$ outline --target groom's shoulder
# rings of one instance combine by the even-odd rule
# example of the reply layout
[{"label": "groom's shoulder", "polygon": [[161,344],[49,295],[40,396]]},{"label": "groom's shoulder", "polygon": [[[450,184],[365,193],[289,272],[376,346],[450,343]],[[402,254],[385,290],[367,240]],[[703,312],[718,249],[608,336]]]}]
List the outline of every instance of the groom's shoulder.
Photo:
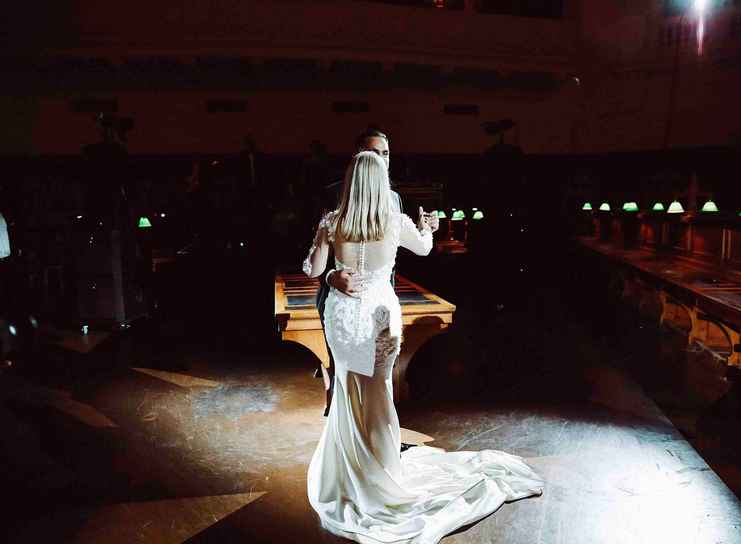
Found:
[{"label": "groom's shoulder", "polygon": [[401,196],[395,190],[391,189],[390,191],[393,196],[394,200],[396,203],[398,207],[397,211],[402,212],[403,212],[403,206]]},{"label": "groom's shoulder", "polygon": [[337,205],[340,199],[342,189],[344,180],[340,179],[341,180],[336,181],[325,186],[324,191],[325,207],[329,209],[334,209]]}]

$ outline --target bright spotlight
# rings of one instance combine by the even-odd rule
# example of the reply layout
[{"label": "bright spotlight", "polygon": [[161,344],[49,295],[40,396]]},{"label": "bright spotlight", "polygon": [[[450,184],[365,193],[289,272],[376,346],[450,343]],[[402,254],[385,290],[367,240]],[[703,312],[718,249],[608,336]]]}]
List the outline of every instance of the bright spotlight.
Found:
[{"label": "bright spotlight", "polygon": [[707,4],[706,0],[694,0],[694,6],[696,11],[701,14],[706,10]]}]

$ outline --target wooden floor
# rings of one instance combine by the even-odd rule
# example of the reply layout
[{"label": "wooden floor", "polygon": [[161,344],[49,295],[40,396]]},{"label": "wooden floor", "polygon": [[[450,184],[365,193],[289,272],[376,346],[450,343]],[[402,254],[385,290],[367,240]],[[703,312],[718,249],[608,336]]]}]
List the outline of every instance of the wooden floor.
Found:
[{"label": "wooden floor", "polygon": [[[4,459],[10,468],[5,497],[15,497],[8,529],[10,542],[302,542],[341,542],[321,529],[306,499],[306,468],[326,420],[322,416],[324,397],[321,380],[313,378],[310,353],[297,346],[283,345],[255,355],[184,349],[165,362],[146,361],[131,353],[131,364],[79,372],[51,360],[47,373],[4,374],[1,419],[5,430]],[[474,398],[438,399],[407,403],[398,407],[406,441],[423,441],[450,450],[498,449],[521,455],[546,478],[544,496],[506,504],[491,516],[444,539],[451,543],[564,544],[593,543],[741,543],[741,505],[738,498],[641,388],[577,332],[563,342],[574,347],[572,353],[561,353],[551,362],[564,368],[577,353],[583,363],[549,375],[534,374],[504,383],[491,380]]]}]

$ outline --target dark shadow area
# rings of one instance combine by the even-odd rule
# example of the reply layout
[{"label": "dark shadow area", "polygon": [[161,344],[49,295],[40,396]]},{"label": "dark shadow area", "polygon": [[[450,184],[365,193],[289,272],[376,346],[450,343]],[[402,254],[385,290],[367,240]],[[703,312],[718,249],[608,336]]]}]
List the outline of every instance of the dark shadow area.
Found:
[{"label": "dark shadow area", "polygon": [[[279,185],[274,179],[337,178],[341,158],[314,157],[307,168],[295,157],[258,157],[274,177],[258,190],[231,185],[240,162],[218,165],[219,157],[172,161],[179,169],[161,187],[151,179],[125,185],[132,245],[96,242],[106,226],[78,222],[74,199],[74,161],[40,162],[32,179],[10,191],[12,234],[25,251],[3,268],[9,323],[30,323],[3,337],[14,364],[0,373],[0,417],[6,430],[0,451],[6,470],[0,484],[14,492],[7,529],[22,541],[21,535],[72,537],[96,510],[116,505],[267,492],[264,497],[219,519],[190,538],[198,542],[253,537],[254,541],[295,534],[299,527],[318,541],[325,537],[306,510],[305,470],[323,422],[324,384],[313,376],[318,362],[306,348],[279,341],[274,318],[274,273],[299,273],[321,203],[306,198],[316,180]],[[510,445],[526,456],[547,457],[568,449],[569,440],[599,435],[599,428],[624,429],[647,441],[681,441],[680,431],[736,494],[741,488],[735,414],[739,405],[723,386],[726,369],[706,354],[689,352],[681,330],[660,329],[622,302],[625,283],[616,279],[610,266],[592,257],[569,239],[579,220],[570,215],[563,192],[570,170],[557,170],[554,183],[544,182],[561,160],[526,158],[513,151],[502,157],[395,157],[394,167],[413,178],[440,175],[444,189],[424,198],[411,191],[403,204],[414,217],[418,205],[485,209],[484,222],[444,223],[438,236],[466,239],[465,253],[434,252],[425,259],[400,252],[397,272],[457,306],[451,328],[419,348],[406,373],[412,399],[397,405],[402,426],[436,436],[435,445],[452,450]],[[116,246],[133,259],[120,269],[129,283],[122,300],[142,307],[122,328],[95,318],[116,305],[98,293],[104,275],[80,275],[81,255],[109,262]],[[167,192],[198,173],[203,185],[193,191]],[[459,172],[479,173],[468,186],[444,182]],[[489,171],[513,180],[504,190],[489,179]],[[63,207],[58,223],[49,222],[48,209]],[[52,171],[61,165],[68,168],[64,184]],[[644,394],[644,390],[672,420],[668,422]],[[44,198],[24,199],[37,190]],[[150,165],[143,157],[130,164]],[[145,217],[153,227],[139,227]]]}]

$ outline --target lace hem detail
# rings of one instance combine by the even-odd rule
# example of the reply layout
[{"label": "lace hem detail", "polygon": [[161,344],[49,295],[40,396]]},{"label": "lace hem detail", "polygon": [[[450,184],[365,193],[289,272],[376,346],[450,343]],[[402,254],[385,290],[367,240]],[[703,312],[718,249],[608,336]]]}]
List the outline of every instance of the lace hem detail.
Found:
[{"label": "lace hem detail", "polygon": [[383,372],[388,365],[394,365],[395,359],[390,356],[397,355],[400,350],[402,340],[401,335],[393,335],[389,327],[380,332],[376,338],[375,351],[376,371],[381,367]]}]

